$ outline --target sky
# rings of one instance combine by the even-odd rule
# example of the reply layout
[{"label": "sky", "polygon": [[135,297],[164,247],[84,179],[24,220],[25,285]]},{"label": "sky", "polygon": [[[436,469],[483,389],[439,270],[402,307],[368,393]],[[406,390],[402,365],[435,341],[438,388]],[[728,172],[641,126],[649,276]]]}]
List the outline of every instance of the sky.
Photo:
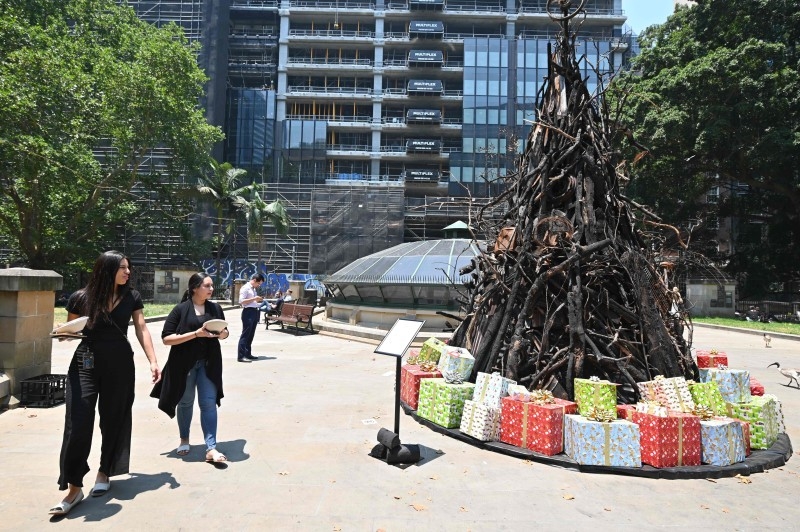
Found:
[{"label": "sky", "polygon": [[650,25],[663,23],[674,11],[674,0],[622,0],[622,8],[627,18],[626,24],[632,29],[634,34],[639,34]]}]

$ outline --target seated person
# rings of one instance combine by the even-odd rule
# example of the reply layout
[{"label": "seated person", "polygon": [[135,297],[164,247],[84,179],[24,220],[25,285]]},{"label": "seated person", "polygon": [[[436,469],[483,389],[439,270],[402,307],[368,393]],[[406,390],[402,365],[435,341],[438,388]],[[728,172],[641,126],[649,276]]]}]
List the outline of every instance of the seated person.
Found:
[{"label": "seated person", "polygon": [[290,302],[294,300],[293,296],[292,295],[292,291],[293,290],[289,289],[286,294],[283,298],[284,301],[286,302]]},{"label": "seated person", "polygon": [[274,294],[274,304],[266,299],[263,301],[259,308],[259,310],[263,312],[268,313],[277,308],[279,308],[279,302],[284,299],[280,290]]}]

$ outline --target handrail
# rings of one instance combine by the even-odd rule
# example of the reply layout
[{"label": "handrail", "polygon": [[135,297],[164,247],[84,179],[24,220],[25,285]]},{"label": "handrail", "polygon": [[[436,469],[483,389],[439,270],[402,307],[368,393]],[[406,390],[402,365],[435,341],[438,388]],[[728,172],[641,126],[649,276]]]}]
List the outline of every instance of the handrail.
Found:
[{"label": "handrail", "polygon": [[335,37],[339,38],[344,37],[356,37],[361,38],[372,39],[376,36],[374,31],[359,31],[335,29],[328,30],[308,29],[289,29],[289,37]]},{"label": "handrail", "polygon": [[308,92],[334,94],[372,94],[374,89],[361,87],[328,87],[306,86],[290,86],[286,89],[290,92]]},{"label": "handrail", "polygon": [[289,57],[286,64],[315,65],[325,65],[340,66],[344,65],[357,66],[372,66],[373,62],[371,59],[364,59],[346,58],[335,60],[297,57]]}]

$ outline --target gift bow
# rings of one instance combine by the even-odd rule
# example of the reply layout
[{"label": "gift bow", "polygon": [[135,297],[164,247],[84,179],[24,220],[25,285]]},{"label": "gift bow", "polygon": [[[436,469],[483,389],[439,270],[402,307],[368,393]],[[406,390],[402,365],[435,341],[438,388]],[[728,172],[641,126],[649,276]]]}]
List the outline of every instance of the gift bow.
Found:
[{"label": "gift bow", "polygon": [[594,382],[600,382],[601,379],[597,376],[591,376],[589,379],[589,381]]},{"label": "gift bow", "polygon": [[609,423],[617,419],[617,415],[616,410],[605,409],[596,407],[591,407],[587,413],[586,418],[594,421],[603,422],[607,422]]},{"label": "gift bow", "polygon": [[443,374],[446,383],[451,384],[462,384],[466,378],[460,372],[456,370],[457,371],[445,371]]},{"label": "gift bow", "polygon": [[555,403],[555,399],[553,395],[550,391],[540,389],[538,390],[531,391],[531,402],[532,402],[538,405],[552,404]]},{"label": "gift bow", "polygon": [[709,407],[701,405],[697,405],[692,413],[697,416],[702,420],[711,420],[714,416],[714,411]]},{"label": "gift bow", "polygon": [[436,370],[437,369],[437,365],[435,362],[431,361],[425,361],[420,364],[420,370],[427,372],[432,372]]},{"label": "gift bow", "polygon": [[408,364],[414,365],[417,364],[418,360],[418,356],[415,356],[409,355],[406,360]]}]

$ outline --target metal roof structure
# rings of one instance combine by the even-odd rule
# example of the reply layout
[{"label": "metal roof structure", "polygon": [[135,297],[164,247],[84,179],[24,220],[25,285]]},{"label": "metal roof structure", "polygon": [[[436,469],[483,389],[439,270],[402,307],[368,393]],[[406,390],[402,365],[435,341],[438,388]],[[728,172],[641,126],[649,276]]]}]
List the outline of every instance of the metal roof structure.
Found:
[{"label": "metal roof structure", "polygon": [[325,284],[348,283],[358,285],[443,285],[462,284],[469,278],[459,274],[460,269],[467,265],[473,257],[479,253],[478,243],[469,239],[442,239],[407,243],[401,244],[356,260],[325,279]]}]

